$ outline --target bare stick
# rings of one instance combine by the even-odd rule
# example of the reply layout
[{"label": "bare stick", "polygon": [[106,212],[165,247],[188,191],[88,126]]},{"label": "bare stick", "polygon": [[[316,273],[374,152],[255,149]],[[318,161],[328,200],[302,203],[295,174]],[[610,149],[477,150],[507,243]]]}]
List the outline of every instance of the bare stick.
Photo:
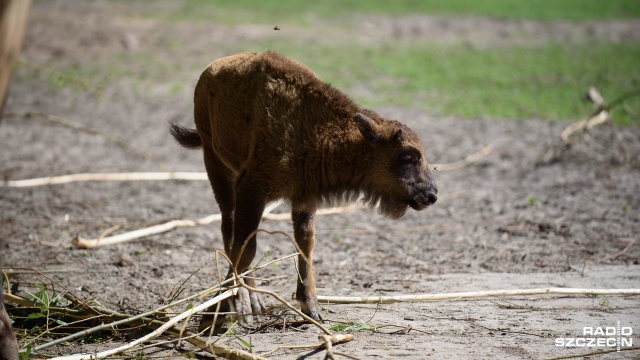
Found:
[{"label": "bare stick", "polygon": [[[335,207],[324,209],[317,210],[315,215],[328,215],[341,213],[346,212],[351,210],[365,208],[366,206],[359,204],[350,204],[350,205],[339,207]],[[288,213],[272,214],[270,213],[262,215],[264,219],[281,221],[282,220],[287,220],[291,219],[291,212],[286,212]]]},{"label": "bare stick", "polygon": [[195,313],[202,311],[217,303],[234,295],[232,290],[228,290],[223,293],[205,302],[182,313],[174,317],[156,330],[132,342],[114,349],[104,351],[94,354],[79,354],[60,357],[53,359],[62,360],[100,359],[102,359],[129,350],[160,335],[165,331],[184,319],[190,317]]},{"label": "bare stick", "polygon": [[542,155],[536,162],[536,166],[547,164],[556,160],[565,152],[575,144],[583,141],[584,137],[578,137],[577,134],[584,134],[595,127],[605,123],[611,122],[612,117],[611,110],[629,99],[640,95],[640,89],[636,89],[628,92],[620,96],[608,103],[605,100],[595,87],[590,87],[585,98],[590,101],[598,105],[596,109],[588,118],[580,120],[571,124],[561,131],[560,138],[550,144]]},{"label": "bare stick", "polygon": [[191,227],[199,225],[205,225],[221,220],[221,214],[214,214],[197,220],[174,220],[166,223],[145,228],[112,236],[105,237],[94,239],[84,239],[78,235],[72,240],[72,244],[77,247],[83,249],[88,249],[102,246],[111,245],[136,239],[160,233],[166,232],[178,227]]},{"label": "bare stick", "polygon": [[569,143],[573,142],[571,136],[575,133],[579,131],[587,131],[598,125],[605,123],[611,119],[610,114],[608,110],[603,110],[592,117],[575,122],[566,127],[561,133],[561,138],[564,142]]},{"label": "bare stick", "polygon": [[[73,245],[79,248],[86,249],[115,244],[132,240],[168,231],[178,227],[189,227],[207,225],[221,220],[221,214],[213,214],[197,220],[190,220],[186,219],[180,220],[175,220],[165,223],[141,229],[112,236],[94,239],[85,239],[77,235],[72,241]],[[269,205],[265,210],[265,214],[269,213],[283,202],[276,202]]]},{"label": "bare stick", "polygon": [[452,171],[460,169],[485,157],[490,154],[493,150],[493,145],[489,144],[480,150],[466,157],[465,159],[451,163],[443,164],[434,164],[433,166],[435,170],[440,171]]},{"label": "bare stick", "polygon": [[33,112],[26,112],[24,113],[8,113],[3,116],[3,118],[20,118],[44,120],[62,125],[80,131],[90,134],[102,137],[111,142],[123,148],[155,162],[165,171],[169,170],[167,166],[162,162],[158,160],[151,154],[114,136],[100,131],[79,123],[57,116],[43,113]]},{"label": "bare stick", "polygon": [[326,350],[326,354],[325,359],[335,359],[332,344],[337,343],[352,341],[354,338],[353,334],[338,334],[334,335],[319,335],[318,340],[322,342]]},{"label": "bare stick", "polygon": [[433,294],[402,295],[394,296],[343,297],[335,296],[318,296],[318,301],[323,303],[346,304],[376,304],[380,303],[385,304],[389,304],[399,302],[410,302],[433,301],[461,299],[506,296],[541,295],[550,294],[578,295],[580,294],[587,295],[595,294],[604,295],[640,295],[640,289],[595,289],[573,288],[535,288],[533,289],[507,290],[500,290],[468,292]]},{"label": "bare stick", "polygon": [[636,239],[633,239],[624,249],[614,254],[604,257],[601,261],[603,261],[604,262],[613,260],[622,255],[626,253],[636,241]]},{"label": "bare stick", "polygon": [[136,172],[134,173],[83,173],[46,177],[21,180],[6,181],[2,184],[7,187],[15,187],[19,188],[62,184],[78,182],[95,181],[134,181],[167,180],[208,180],[206,172]]},{"label": "bare stick", "polygon": [[[83,249],[87,249],[110,245],[133,240],[152,235],[169,231],[181,227],[191,227],[207,225],[221,220],[221,214],[214,214],[195,220],[184,219],[178,220],[174,220],[161,224],[116,235],[105,237],[103,231],[103,236],[95,239],[85,239],[78,235],[72,240],[72,244],[77,247]],[[291,219],[291,212],[273,214],[270,212],[283,202],[279,201],[268,206],[263,213],[263,219],[279,221]],[[351,210],[365,208],[363,204],[353,204],[345,206],[318,210],[315,214],[320,216],[343,213]],[[451,194],[451,199],[466,194],[465,190]],[[441,198],[446,199],[449,198],[446,194]]]},{"label": "bare stick", "polygon": [[[119,318],[123,319],[113,322],[104,324],[78,332],[69,335],[34,347],[31,351],[38,351],[57,344],[73,340],[79,337],[88,335],[103,330],[111,329],[122,324],[129,323],[139,320],[147,321],[145,319],[164,310],[195,299],[203,297],[215,291],[221,291],[222,287],[234,280],[233,278],[229,278],[212,287],[195,294],[162,306],[153,310],[149,311],[133,316],[126,315],[117,313],[105,308],[98,306],[85,310],[76,310],[72,309],[51,307],[49,310],[54,313],[70,314],[74,316],[84,318],[90,316],[106,316]],[[240,276],[246,276],[257,270],[277,262],[282,261],[297,255],[298,254],[292,254],[281,258],[269,261],[262,265],[257,266],[242,273]],[[21,297],[6,293],[5,296],[8,301],[27,307],[32,306],[32,301]],[[152,322],[157,320],[147,319]]]}]

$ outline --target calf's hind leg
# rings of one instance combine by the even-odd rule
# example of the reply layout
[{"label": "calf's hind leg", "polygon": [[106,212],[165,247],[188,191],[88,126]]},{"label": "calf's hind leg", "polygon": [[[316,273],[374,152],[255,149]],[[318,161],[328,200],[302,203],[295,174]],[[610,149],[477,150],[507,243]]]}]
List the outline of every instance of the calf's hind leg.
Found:
[{"label": "calf's hind leg", "polygon": [[235,193],[234,186],[236,179],[231,169],[224,165],[213,151],[205,146],[204,149],[204,158],[205,166],[214,194],[218,207],[220,208],[222,220],[221,225],[221,230],[226,253],[229,254],[229,248],[233,235],[233,230],[235,203]]},{"label": "calf's hind leg", "polygon": [[[222,221],[221,228],[225,250],[233,264],[228,270],[227,278],[232,277],[234,267],[239,274],[249,268],[256,252],[256,238],[255,234],[244,244],[249,235],[257,229],[264,207],[263,197],[253,193],[255,187],[243,177],[238,179],[234,174],[219,158],[211,149],[204,147],[204,155],[205,165],[212,188],[221,213]],[[251,314],[263,312],[264,307],[259,294],[250,292],[241,287],[235,297],[229,301],[210,307],[207,312],[227,313],[234,307],[241,320],[250,325],[253,321]],[[210,315],[202,318],[199,327],[200,332],[212,324],[215,316]],[[224,316],[218,316],[214,328],[214,332],[218,332],[224,323]],[[256,287],[255,280],[251,278],[246,280],[247,286]],[[249,192],[242,188],[249,188]]]},{"label": "calf's hind leg", "polygon": [[[221,230],[226,254],[228,254],[233,235],[233,230],[235,203],[235,193],[234,189],[235,177],[232,171],[222,163],[216,154],[205,145],[203,147],[205,167],[214,193],[215,198],[221,213]],[[218,332],[224,323],[225,316],[221,315],[216,318],[215,315],[204,315],[198,327],[200,331],[212,325],[215,317],[214,333]],[[230,305],[227,301],[214,305],[207,309],[207,313],[226,313],[230,311]]]},{"label": "calf's hind leg", "polygon": [[[244,173],[238,180],[236,188],[236,205],[234,217],[234,229],[231,241],[226,248],[227,254],[232,262],[228,275],[232,277],[234,269],[238,274],[250,268],[252,262],[255,256],[257,248],[256,234],[266,203],[265,196],[261,189],[266,188],[261,185],[260,176],[254,176]],[[252,314],[264,312],[265,308],[258,293],[248,291],[242,287],[238,292],[235,303],[238,316],[248,324],[253,322]],[[254,278],[250,277],[244,281],[248,285],[255,288],[256,284]]]}]

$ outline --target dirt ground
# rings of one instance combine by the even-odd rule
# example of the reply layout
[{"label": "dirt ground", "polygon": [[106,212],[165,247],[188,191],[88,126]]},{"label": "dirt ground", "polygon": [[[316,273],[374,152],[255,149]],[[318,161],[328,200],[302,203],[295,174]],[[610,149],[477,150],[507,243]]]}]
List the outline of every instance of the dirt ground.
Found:
[{"label": "dirt ground", "polygon": [[[494,150],[479,161],[458,170],[435,172],[441,200],[424,212],[411,211],[395,222],[367,208],[317,218],[318,239],[315,254],[317,288],[320,295],[389,295],[554,287],[591,288],[640,288],[640,216],[640,133],[637,127],[603,127],[594,131],[591,142],[576,146],[550,166],[534,167],[535,161],[568,123],[551,123],[545,120],[509,121],[447,118],[421,110],[389,106],[375,110],[408,124],[424,139],[430,163],[444,164],[458,161],[490,144]],[[203,66],[226,53],[221,45],[277,36],[258,26],[177,22],[167,23],[137,15],[120,2],[35,2],[20,66],[13,81],[5,113],[47,113],[67,118],[115,136],[145,150],[174,171],[204,171],[200,153],[179,148],[168,133],[168,122],[191,124],[192,89]],[[0,188],[0,265],[4,268],[36,268],[60,282],[82,299],[94,299],[115,310],[133,313],[161,306],[170,291],[213,258],[213,250],[223,248],[218,224],[177,230],[131,242],[90,250],[74,249],[70,240],[77,234],[93,239],[115,225],[122,232],[181,218],[196,219],[218,211],[207,181],[151,181],[147,182],[90,182],[27,188]],[[583,337],[583,327],[631,327],[633,346],[639,345],[640,309],[638,296],[525,296],[380,305],[323,305],[325,319],[391,326],[355,332],[355,341],[337,346],[335,350],[359,359],[402,357],[408,359],[551,358],[612,349],[608,347],[558,347],[556,338]],[[161,171],[158,164],[95,136],[33,118],[11,117],[0,123],[0,181],[87,172]],[[424,37],[425,41],[457,41],[479,46],[502,46],[531,40],[533,47],[546,39],[573,41],[596,38],[612,41],[639,41],[640,27],[632,22],[574,24],[439,17],[362,16],[364,24],[377,24],[355,34],[363,41],[389,41],[404,37]],[[306,325],[300,328],[240,329],[240,335],[258,354],[283,345],[315,344],[319,329]],[[288,298],[295,289],[295,264],[289,260],[261,270],[262,286]],[[98,91],[50,70],[95,63],[121,53],[120,64],[87,81],[103,84]],[[258,252],[274,260],[296,251],[283,235],[260,235]],[[44,354],[55,355],[104,350],[130,340],[125,337],[96,343],[76,342],[47,349]],[[210,263],[185,282],[185,293],[194,293],[214,283],[216,270]],[[33,289],[33,282],[50,283],[38,275],[13,270],[8,277],[23,289]],[[317,35],[312,27],[285,33],[295,41],[330,41],[332,34]],[[270,357],[322,359],[324,350],[280,350]],[[290,221],[263,220],[261,228],[292,233]],[[179,352],[165,346],[144,350],[150,356],[181,357]],[[640,358],[638,349],[596,356],[600,359]],[[144,57],[155,53],[155,63],[167,63],[166,68],[145,68]],[[150,6],[171,9],[170,2]],[[240,348],[243,344],[231,338],[230,345]],[[20,345],[27,339],[18,331]]]}]

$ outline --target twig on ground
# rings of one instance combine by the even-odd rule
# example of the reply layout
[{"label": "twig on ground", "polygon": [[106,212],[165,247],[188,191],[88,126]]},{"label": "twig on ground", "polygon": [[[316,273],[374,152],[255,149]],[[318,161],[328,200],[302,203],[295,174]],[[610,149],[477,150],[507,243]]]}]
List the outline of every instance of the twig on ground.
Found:
[{"label": "twig on ground", "polygon": [[493,145],[489,144],[480,150],[466,157],[462,160],[451,163],[441,164],[434,164],[433,168],[438,171],[452,171],[460,169],[480,160],[490,154],[493,150]]},{"label": "twig on ground", "polygon": [[624,249],[618,252],[607,256],[601,259],[600,261],[604,262],[608,262],[609,261],[614,260],[618,257],[625,254],[632,246],[636,241],[636,239],[633,239]]},{"label": "twig on ground", "polygon": [[[95,239],[85,239],[78,235],[72,240],[72,244],[77,247],[83,249],[87,249],[110,245],[133,240],[148,236],[166,232],[181,227],[191,227],[208,225],[216,221],[221,221],[221,214],[214,214],[195,220],[184,219],[180,220],[174,220],[161,224],[120,234],[107,237],[105,235],[111,228],[103,232],[101,236]],[[321,209],[316,212],[317,216],[337,214],[357,209],[365,208],[367,206],[360,204],[351,204],[346,206]],[[281,221],[291,219],[291,212],[275,214],[270,212],[283,203],[279,201],[268,206],[263,214],[263,218],[268,220]],[[463,190],[450,194],[446,194],[441,198],[450,199],[463,196],[467,194],[467,190]]]},{"label": "twig on ground", "polygon": [[[167,309],[198,298],[201,298],[213,292],[219,291],[226,285],[235,279],[229,278],[210,288],[160,307],[134,316],[125,315],[105,308],[100,306],[96,306],[82,310],[64,308],[50,307],[49,310],[52,313],[58,313],[80,318],[86,319],[90,317],[101,316],[121,319],[114,322],[109,322],[105,317],[103,324],[71,334],[62,338],[56,339],[50,342],[33,347],[32,351],[38,351],[56,345],[60,343],[69,341],[104,330],[112,329],[120,325],[137,321],[141,321],[148,325],[158,326],[164,324],[160,321],[148,318]],[[7,300],[25,307],[33,306],[33,302],[27,299],[21,297],[6,293],[5,296]],[[298,254],[292,254],[284,257],[266,262],[266,263],[244,272],[240,276],[244,277],[259,269],[289,258]],[[177,330],[175,334],[180,334]]]},{"label": "twig on ground", "polygon": [[65,290],[66,294],[70,296],[78,303],[89,309],[94,308],[88,304],[77,296],[66,286],[57,281],[51,277],[40,271],[36,269],[32,268],[21,268],[17,267],[12,269],[34,272],[38,274],[44,278],[50,281],[51,283],[56,285]]},{"label": "twig on ground", "polygon": [[168,167],[161,161],[157,159],[151,154],[114,136],[79,123],[57,116],[43,113],[33,112],[26,112],[22,113],[8,113],[3,115],[3,118],[19,118],[43,120],[55,123],[80,131],[93,135],[99,136],[129,151],[155,162],[161,168],[166,171],[169,171]]},{"label": "twig on ground", "polygon": [[[221,214],[214,214],[195,220],[184,219],[180,220],[174,220],[161,224],[116,235],[106,237],[102,236],[95,239],[85,239],[78,235],[72,240],[72,244],[78,248],[87,249],[110,245],[133,240],[148,236],[165,232],[181,227],[190,227],[208,225],[216,221],[221,221]],[[286,220],[291,218],[291,213],[272,214],[271,211],[283,203],[281,200],[268,206],[263,213],[263,218],[270,220]],[[363,205],[352,205],[337,207],[326,209],[321,209],[317,211],[316,215],[327,215],[341,213],[363,207]]]},{"label": "twig on ground", "polygon": [[[596,109],[588,118],[580,120],[571,124],[561,131],[560,138],[551,143],[535,163],[536,166],[546,165],[555,161],[574,145],[587,139],[588,132],[592,129],[600,125],[607,123],[612,123],[612,111],[614,108],[630,98],[640,95],[640,89],[633,90],[622,95],[607,104],[603,97],[594,87],[590,87],[586,96],[586,99],[598,105]],[[580,138],[579,134],[583,134]]]},{"label": "twig on ground", "polygon": [[[102,359],[131,349],[162,334],[164,332],[186,318],[190,317],[195,313],[202,311],[217,303],[234,295],[232,290],[227,290],[221,294],[174,317],[152,332],[134,341],[122,346],[112,349],[93,354],[79,354],[53,358],[57,360],[70,360],[93,359]],[[239,355],[245,351],[225,348],[211,343],[208,347],[213,349],[215,354],[218,350],[223,353],[237,353]],[[251,353],[249,359],[255,359]],[[189,338],[188,340],[193,340],[193,338]]]},{"label": "twig on ground", "polygon": [[[317,210],[315,215],[328,215],[341,213],[357,209],[365,208],[366,206],[362,204],[351,204],[346,206],[338,207],[334,207],[325,209],[321,209]],[[264,219],[280,221],[287,220],[291,219],[291,212],[275,214],[270,213],[263,215]]]},{"label": "twig on ground", "polygon": [[[189,227],[207,225],[221,220],[221,214],[213,214],[197,220],[190,220],[186,219],[180,220],[175,220],[165,223],[116,235],[107,237],[103,237],[95,239],[84,239],[78,235],[72,240],[72,244],[78,248],[87,249],[94,248],[102,246],[111,245],[136,239],[160,233],[166,232],[179,227]],[[281,202],[277,202],[270,204],[263,213],[268,214],[283,203]]]},{"label": "twig on ground", "polygon": [[334,335],[319,335],[318,340],[322,342],[324,347],[325,347],[326,351],[325,359],[335,360],[332,344],[336,344],[338,343],[352,341],[354,338],[353,334],[336,334]]},{"label": "twig on ground", "polygon": [[83,249],[88,249],[100,247],[138,239],[144,237],[169,231],[178,227],[191,227],[199,225],[205,225],[221,220],[221,214],[215,214],[196,220],[174,220],[166,223],[111,236],[105,237],[100,237],[96,239],[85,239],[78,235],[72,240],[72,244],[78,248]]},{"label": "twig on ground", "polygon": [[7,187],[15,187],[17,188],[64,184],[77,182],[100,181],[149,181],[178,180],[208,180],[207,174],[203,172],[135,172],[131,173],[81,173],[65,175],[19,180],[12,180],[6,181],[3,185]]},{"label": "twig on ground", "polygon": [[610,120],[610,114],[608,110],[603,110],[595,115],[587,119],[584,119],[571,124],[562,131],[560,135],[561,139],[567,144],[572,144],[579,141],[571,138],[576,132],[581,131],[585,132],[589,130]]},{"label": "twig on ground", "polygon": [[379,303],[388,304],[400,302],[436,301],[445,300],[463,299],[488,297],[509,296],[537,295],[554,294],[565,294],[577,295],[581,294],[588,295],[592,294],[611,295],[640,295],[640,289],[594,289],[572,288],[536,288],[534,289],[502,290],[467,292],[432,294],[405,295],[391,296],[377,296],[351,297],[329,296],[318,296],[318,301],[326,304],[330,303],[339,304],[359,304],[366,303],[375,304]]}]

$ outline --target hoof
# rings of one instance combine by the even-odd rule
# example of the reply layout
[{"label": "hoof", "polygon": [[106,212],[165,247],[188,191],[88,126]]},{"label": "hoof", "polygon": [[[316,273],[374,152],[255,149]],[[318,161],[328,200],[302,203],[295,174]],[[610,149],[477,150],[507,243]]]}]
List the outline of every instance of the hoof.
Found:
[{"label": "hoof", "polygon": [[[218,316],[214,325],[213,323],[215,314],[206,314],[201,320],[198,329],[201,332],[213,325],[213,330],[212,334],[218,334],[222,332],[225,323],[228,315],[237,317],[237,320],[243,325],[248,326],[252,326],[254,322],[254,315],[266,312],[266,308],[259,293],[251,292],[246,289],[241,287],[235,296],[221,303]],[[215,305],[206,310],[209,313],[215,313],[218,307]]]},{"label": "hoof", "polygon": [[311,298],[306,300],[299,300],[299,302],[302,312],[306,315],[317,321],[324,321],[320,313],[320,308],[316,298]]}]

